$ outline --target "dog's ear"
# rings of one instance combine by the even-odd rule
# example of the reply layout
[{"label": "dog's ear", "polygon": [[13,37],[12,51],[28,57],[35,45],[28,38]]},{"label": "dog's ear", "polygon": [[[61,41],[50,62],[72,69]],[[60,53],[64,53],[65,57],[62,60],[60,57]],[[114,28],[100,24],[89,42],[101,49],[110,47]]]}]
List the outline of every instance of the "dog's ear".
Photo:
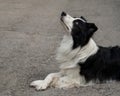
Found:
[{"label": "dog's ear", "polygon": [[88,34],[90,37],[98,30],[97,26],[93,23],[87,23],[88,33]]},{"label": "dog's ear", "polygon": [[87,21],[85,17],[82,16],[79,18],[83,19],[86,23]]}]

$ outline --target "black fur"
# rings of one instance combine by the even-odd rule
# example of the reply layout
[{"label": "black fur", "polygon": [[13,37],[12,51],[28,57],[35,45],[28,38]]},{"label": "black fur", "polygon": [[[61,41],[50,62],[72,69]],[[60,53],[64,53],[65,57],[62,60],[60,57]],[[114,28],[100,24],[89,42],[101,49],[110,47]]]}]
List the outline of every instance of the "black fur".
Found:
[{"label": "black fur", "polygon": [[84,22],[78,19],[79,20],[75,20],[73,23],[73,26],[71,34],[73,38],[74,43],[73,44],[73,49],[77,48],[79,46],[83,47],[83,46],[87,44],[89,40],[92,36],[94,33],[95,32],[96,32],[98,28],[97,27],[94,23],[90,23]]},{"label": "black fur", "polygon": [[120,81],[120,47],[116,46],[117,47],[111,47],[107,48],[103,47],[99,47],[99,48],[98,52],[94,55],[90,57],[83,63],[79,63],[81,69],[80,74],[84,76],[85,76],[86,81],[89,82],[91,80],[95,80],[93,81],[100,80],[98,81],[103,82],[107,80],[115,80]]}]

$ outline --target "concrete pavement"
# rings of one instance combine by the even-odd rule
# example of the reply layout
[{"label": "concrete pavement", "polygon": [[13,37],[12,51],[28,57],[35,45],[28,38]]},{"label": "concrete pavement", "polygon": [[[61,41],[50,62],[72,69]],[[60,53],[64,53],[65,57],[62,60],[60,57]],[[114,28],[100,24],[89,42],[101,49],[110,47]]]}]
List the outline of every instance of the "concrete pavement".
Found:
[{"label": "concrete pavement", "polygon": [[99,29],[95,34],[94,38],[97,44],[105,46],[120,45],[120,18],[119,20],[120,14],[120,0],[0,0],[0,96],[120,96],[120,83],[115,83],[113,82],[108,84],[104,84],[86,87],[74,88],[68,90],[56,89],[52,88],[45,91],[39,92],[35,91],[34,89],[29,87],[30,82],[37,79],[42,79],[49,73],[58,71],[58,65],[54,58],[55,57],[56,49],[59,45],[61,39],[65,32],[59,21],[60,12],[65,11],[74,16],[81,16],[87,17],[88,21],[96,23]]}]

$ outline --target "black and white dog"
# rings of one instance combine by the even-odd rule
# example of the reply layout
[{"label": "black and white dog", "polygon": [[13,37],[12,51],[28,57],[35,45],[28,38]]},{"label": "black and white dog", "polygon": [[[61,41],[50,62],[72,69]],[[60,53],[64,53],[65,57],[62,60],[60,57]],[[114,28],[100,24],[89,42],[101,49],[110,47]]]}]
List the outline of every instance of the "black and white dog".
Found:
[{"label": "black and white dog", "polygon": [[98,28],[97,27],[94,23],[88,23],[86,19],[83,17],[78,18],[74,18],[64,12],[62,12],[61,16],[61,20],[62,22],[65,26],[68,31],[68,35],[64,36],[59,48],[58,49],[57,56],[56,58],[60,64],[60,72],[56,73],[52,73],[47,76],[44,80],[39,80],[33,81],[30,85],[34,87],[38,90],[44,90],[49,87],[54,86],[52,87],[63,88],[70,88],[74,87],[85,86],[90,85],[96,83],[102,83],[104,82],[113,80],[120,81],[120,47],[116,46],[114,47],[110,47],[106,48],[106,47],[97,46],[93,39],[92,38],[93,34],[97,31]]}]

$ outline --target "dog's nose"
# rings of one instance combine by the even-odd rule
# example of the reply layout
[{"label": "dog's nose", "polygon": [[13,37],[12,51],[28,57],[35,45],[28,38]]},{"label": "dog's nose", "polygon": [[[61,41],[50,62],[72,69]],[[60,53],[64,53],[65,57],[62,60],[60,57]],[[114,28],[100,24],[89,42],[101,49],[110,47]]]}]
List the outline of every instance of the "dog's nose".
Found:
[{"label": "dog's nose", "polygon": [[61,16],[66,16],[66,14],[67,13],[63,12],[62,11]]}]

